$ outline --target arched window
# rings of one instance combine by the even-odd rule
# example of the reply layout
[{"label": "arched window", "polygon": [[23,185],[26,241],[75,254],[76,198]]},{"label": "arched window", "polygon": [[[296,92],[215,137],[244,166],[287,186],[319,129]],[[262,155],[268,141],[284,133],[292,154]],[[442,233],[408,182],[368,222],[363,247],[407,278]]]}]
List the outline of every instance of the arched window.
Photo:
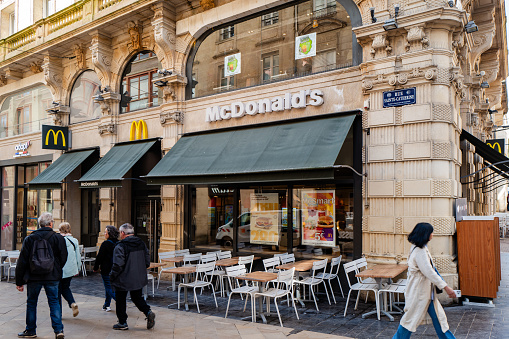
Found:
[{"label": "arched window", "polygon": [[91,120],[99,118],[101,114],[100,104],[94,102],[94,96],[98,94],[100,89],[101,83],[96,73],[93,70],[89,70],[82,73],[76,80],[72,89],[70,101],[70,123],[77,123]]},{"label": "arched window", "polygon": [[154,52],[150,51],[143,51],[134,56],[127,65],[122,76],[122,82],[121,91],[122,95],[121,108],[121,112],[124,113],[144,109],[151,107],[159,106],[162,101],[162,90],[155,86],[152,81],[158,69],[162,67]]},{"label": "arched window", "polygon": [[3,102],[0,108],[0,138],[40,131],[41,125],[51,123],[52,119],[47,114],[46,110],[50,105],[52,101],[51,93],[45,85],[38,86],[22,90],[7,97]]},{"label": "arched window", "polygon": [[221,26],[207,33],[198,40],[190,56],[187,68],[188,85],[186,94],[188,98],[198,97],[308,75],[356,65],[361,62],[362,50],[354,37],[352,28],[361,24],[360,13],[352,0],[309,0],[292,6],[283,6],[267,11],[261,12],[258,16]]}]

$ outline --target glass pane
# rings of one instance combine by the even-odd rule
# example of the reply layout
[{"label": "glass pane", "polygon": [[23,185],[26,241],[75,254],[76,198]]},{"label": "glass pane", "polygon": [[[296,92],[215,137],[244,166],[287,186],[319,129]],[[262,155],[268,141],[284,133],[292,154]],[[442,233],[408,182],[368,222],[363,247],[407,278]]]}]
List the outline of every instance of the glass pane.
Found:
[{"label": "glass pane", "polygon": [[140,78],[140,85],[139,83],[140,89],[139,87],[140,94],[140,98],[145,98],[149,96],[149,84],[148,75],[141,77]]},{"label": "glass pane", "polygon": [[19,186],[23,186],[25,182],[25,169],[23,165],[17,167],[18,177],[18,184]]},{"label": "glass pane", "polygon": [[131,97],[132,97],[132,100],[137,100],[139,97],[139,78],[134,78],[130,79],[130,88],[129,92]]},{"label": "glass pane", "polygon": [[36,190],[28,190],[27,193],[27,236],[37,229],[37,218],[39,214],[47,211],[39,210],[38,207],[38,195]]},{"label": "glass pane", "polygon": [[263,60],[263,68],[265,69],[270,67],[270,57],[265,57]]},{"label": "glass pane", "polygon": [[38,165],[35,165],[31,166],[27,166],[26,169],[26,177],[25,182],[27,183],[31,181],[39,174],[39,170]]},{"label": "glass pane", "polygon": [[2,186],[14,186],[15,184],[14,179],[15,181],[15,168],[14,166],[11,166],[7,167],[3,167],[2,170]]},{"label": "glass pane", "polygon": [[13,238],[14,226],[14,203],[15,199],[14,194],[14,188],[5,188],[0,190],[2,195],[1,200],[1,207],[0,226],[1,224],[0,233],[0,249],[5,250],[14,250]]},{"label": "glass pane", "polygon": [[82,73],[77,79],[73,87],[71,94],[71,98],[70,119],[71,123],[76,123],[96,119],[101,116],[100,104],[94,102],[94,98],[99,92],[101,84],[97,75],[94,71],[90,70]]}]

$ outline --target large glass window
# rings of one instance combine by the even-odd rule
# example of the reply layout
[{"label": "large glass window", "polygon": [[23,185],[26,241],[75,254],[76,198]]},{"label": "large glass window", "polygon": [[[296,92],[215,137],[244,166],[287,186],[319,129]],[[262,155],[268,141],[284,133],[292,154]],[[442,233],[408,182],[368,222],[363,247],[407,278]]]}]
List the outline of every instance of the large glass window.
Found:
[{"label": "large glass window", "polygon": [[15,167],[13,166],[1,168],[0,172],[1,178],[1,186],[0,190],[1,194],[0,219],[0,249],[5,250],[13,250],[14,248],[13,242],[14,222],[14,205]]},{"label": "large glass window", "polygon": [[41,130],[41,125],[52,123],[52,118],[48,116],[46,110],[51,100],[51,94],[46,86],[38,86],[30,89],[25,89],[7,97],[3,102],[0,108],[0,137],[8,137],[28,133],[36,132]]},{"label": "large glass window", "polygon": [[126,97],[130,97],[130,100],[123,100],[121,107],[122,113],[134,111],[151,107],[159,106],[162,101],[162,90],[153,84],[153,80],[157,78],[156,71],[162,67],[154,52],[148,51],[143,51],[134,56],[127,66],[122,77],[122,84],[121,93]]},{"label": "large glass window", "polygon": [[[189,82],[188,93],[189,97],[198,97],[217,93],[306,75],[351,66],[353,62],[352,27],[350,17],[344,7],[334,0],[316,0],[305,2],[275,11],[216,30],[202,40],[194,57],[189,59],[193,66],[188,75],[195,74],[195,79]],[[230,68],[225,72],[224,67],[226,63]],[[228,77],[235,77],[234,81]]]},{"label": "large glass window", "polygon": [[70,103],[70,123],[78,123],[99,118],[101,114],[100,104],[94,102],[94,96],[99,94],[101,83],[96,73],[92,69],[84,72],[77,78],[72,89]]}]

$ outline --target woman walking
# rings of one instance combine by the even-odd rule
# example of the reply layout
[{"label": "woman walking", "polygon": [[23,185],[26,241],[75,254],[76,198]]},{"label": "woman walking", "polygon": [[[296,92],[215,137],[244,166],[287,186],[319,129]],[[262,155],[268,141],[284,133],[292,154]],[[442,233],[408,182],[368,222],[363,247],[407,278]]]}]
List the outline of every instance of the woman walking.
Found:
[{"label": "woman walking", "polygon": [[428,251],[427,244],[433,237],[433,226],[428,223],[418,223],[408,237],[408,241],[413,244],[410,250],[410,254],[408,260],[408,278],[405,296],[405,313],[402,318],[397,331],[392,339],[405,339],[410,338],[412,332],[415,332],[420,323],[424,321],[426,317],[426,312],[430,316],[438,338],[443,339],[455,339],[454,335],[450,332],[445,313],[436,295],[438,290],[445,290],[450,298],[455,298],[455,293],[447,284],[438,273],[433,263],[430,252]]},{"label": "woman walking", "polygon": [[102,243],[97,256],[93,270],[97,272],[100,267],[100,269],[102,278],[105,290],[105,301],[103,307],[103,311],[109,312],[111,309],[110,307],[112,299],[116,300],[114,291],[112,289],[109,276],[111,269],[113,261],[113,251],[118,241],[119,233],[118,229],[114,226],[108,225],[105,230],[104,236],[106,240]]},{"label": "woman walking", "polygon": [[73,313],[73,317],[76,317],[79,313],[78,306],[76,303],[70,288],[71,280],[73,276],[78,275],[81,264],[81,253],[80,253],[78,240],[71,235],[71,227],[68,222],[64,222],[59,225],[59,232],[64,238],[66,243],[68,256],[62,271],[62,278],[59,284],[59,296],[60,306],[62,306],[62,297],[66,300]]}]

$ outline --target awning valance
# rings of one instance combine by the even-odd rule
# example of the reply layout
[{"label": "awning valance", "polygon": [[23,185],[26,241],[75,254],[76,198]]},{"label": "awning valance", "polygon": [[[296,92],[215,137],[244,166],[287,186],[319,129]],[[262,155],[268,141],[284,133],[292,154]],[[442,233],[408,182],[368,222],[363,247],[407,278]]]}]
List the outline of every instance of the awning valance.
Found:
[{"label": "awning valance", "polygon": [[184,135],[146,177],[148,184],[192,184],[237,183],[301,180],[321,180],[334,178],[334,167],[337,163],[340,150],[350,130],[356,114],[329,116],[311,120],[288,122],[222,131],[216,131],[199,134]]},{"label": "awning valance", "polygon": [[64,179],[74,170],[86,160],[95,152],[99,152],[94,149],[90,150],[68,152],[63,154],[47,168],[31,181],[28,184],[30,189],[59,189]]},{"label": "awning valance", "polygon": [[158,140],[150,140],[152,141],[136,142],[116,145],[109,151],[86,173],[77,181],[80,185],[81,188],[108,187],[120,187],[124,176],[150,149]]}]

